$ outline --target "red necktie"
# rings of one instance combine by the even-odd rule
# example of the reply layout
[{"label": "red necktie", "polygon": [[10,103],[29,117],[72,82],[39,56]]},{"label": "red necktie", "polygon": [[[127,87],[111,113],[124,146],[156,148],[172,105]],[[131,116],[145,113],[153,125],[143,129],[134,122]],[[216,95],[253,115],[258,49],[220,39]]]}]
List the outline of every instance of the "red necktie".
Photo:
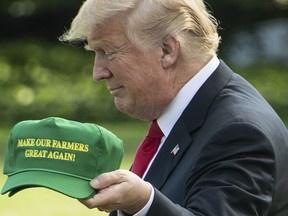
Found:
[{"label": "red necktie", "polygon": [[163,136],[163,133],[159,127],[155,119],[151,124],[148,133],[145,138],[140,145],[136,153],[131,171],[138,175],[140,177],[142,177],[149,163],[155,154],[160,144],[161,140]]}]

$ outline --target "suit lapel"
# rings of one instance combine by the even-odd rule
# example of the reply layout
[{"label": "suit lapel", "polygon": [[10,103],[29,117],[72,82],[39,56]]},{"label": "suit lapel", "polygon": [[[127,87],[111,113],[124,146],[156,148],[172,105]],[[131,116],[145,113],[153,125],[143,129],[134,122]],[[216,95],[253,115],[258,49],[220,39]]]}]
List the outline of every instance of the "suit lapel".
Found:
[{"label": "suit lapel", "polygon": [[[219,93],[225,86],[232,77],[232,72],[222,61],[217,69],[202,86],[184,111],[183,113],[174,126],[154,161],[147,174],[145,180],[151,183],[155,187],[160,190],[163,185],[169,176],[171,172],[175,169],[186,149],[193,143],[192,132],[201,126],[205,120],[210,107],[215,98]],[[178,144],[179,150],[175,149]],[[171,151],[176,150],[173,152]]]},{"label": "suit lapel", "polygon": [[[184,122],[180,120],[175,126],[172,133],[167,138],[165,142],[150,168],[145,178],[145,180],[150,182],[156,188],[160,189],[162,185],[165,181],[169,175],[171,171],[175,168],[182,155],[191,142],[191,138],[187,132],[183,133],[183,128],[186,128]],[[165,166],[162,165],[165,164]]]}]

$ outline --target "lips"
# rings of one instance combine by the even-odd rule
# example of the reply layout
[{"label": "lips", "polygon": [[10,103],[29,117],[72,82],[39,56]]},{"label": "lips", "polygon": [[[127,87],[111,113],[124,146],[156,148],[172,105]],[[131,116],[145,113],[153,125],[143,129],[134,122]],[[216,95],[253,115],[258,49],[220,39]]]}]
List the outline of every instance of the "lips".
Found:
[{"label": "lips", "polygon": [[110,87],[108,88],[110,92],[111,95],[116,96],[123,88],[123,86],[116,86],[118,87],[114,86],[116,87]]}]

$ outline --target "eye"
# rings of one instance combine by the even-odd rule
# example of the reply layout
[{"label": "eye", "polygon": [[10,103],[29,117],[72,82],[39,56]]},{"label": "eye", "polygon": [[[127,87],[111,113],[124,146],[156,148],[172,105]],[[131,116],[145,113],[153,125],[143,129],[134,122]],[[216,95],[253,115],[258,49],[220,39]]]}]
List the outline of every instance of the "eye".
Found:
[{"label": "eye", "polygon": [[102,49],[98,49],[95,51],[96,55],[99,55],[108,59],[109,60],[113,60],[115,57],[116,52],[114,51],[106,51]]},{"label": "eye", "polygon": [[113,52],[109,52],[105,51],[105,56],[106,56],[108,60],[113,60],[115,57],[116,52],[115,51]]}]

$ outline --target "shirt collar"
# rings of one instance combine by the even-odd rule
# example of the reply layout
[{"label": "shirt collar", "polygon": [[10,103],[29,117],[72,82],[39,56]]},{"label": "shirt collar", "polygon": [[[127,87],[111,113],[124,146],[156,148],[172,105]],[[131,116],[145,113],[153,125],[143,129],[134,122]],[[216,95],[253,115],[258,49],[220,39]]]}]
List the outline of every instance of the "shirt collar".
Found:
[{"label": "shirt collar", "polygon": [[214,56],[194,77],[185,84],[165,110],[157,120],[159,126],[163,133],[165,137],[169,137],[168,136],[172,129],[174,125],[181,115],[189,103],[193,98],[197,92],[200,88],[216,69],[219,65],[220,61],[217,56]]}]

